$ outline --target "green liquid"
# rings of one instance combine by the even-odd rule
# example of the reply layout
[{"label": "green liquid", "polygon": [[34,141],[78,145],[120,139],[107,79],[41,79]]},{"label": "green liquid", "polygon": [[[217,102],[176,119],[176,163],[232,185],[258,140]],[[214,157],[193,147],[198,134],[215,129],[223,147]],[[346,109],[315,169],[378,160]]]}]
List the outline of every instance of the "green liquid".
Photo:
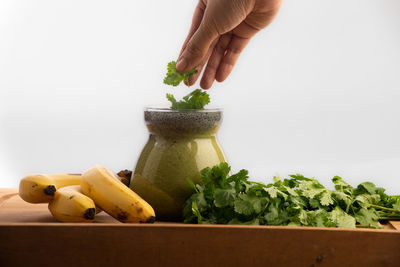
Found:
[{"label": "green liquid", "polygon": [[186,179],[188,178],[197,184],[200,180],[200,170],[206,167],[211,167],[222,162],[226,161],[224,154],[217,141],[216,136],[212,134],[199,136],[175,136],[165,137],[151,134],[148,141],[143,150],[137,163],[130,185],[131,189],[137,193],[149,203],[155,210],[157,219],[167,221],[176,221],[182,219],[182,208],[185,201],[193,192]]}]

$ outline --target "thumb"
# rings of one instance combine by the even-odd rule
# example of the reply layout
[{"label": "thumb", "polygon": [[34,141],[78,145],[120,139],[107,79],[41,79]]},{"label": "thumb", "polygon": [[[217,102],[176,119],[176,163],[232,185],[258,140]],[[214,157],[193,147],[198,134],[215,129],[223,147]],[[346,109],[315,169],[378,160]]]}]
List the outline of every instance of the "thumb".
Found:
[{"label": "thumb", "polygon": [[188,42],[181,55],[178,60],[176,67],[179,72],[186,72],[200,64],[202,60],[206,55],[209,48],[212,43],[218,36],[218,32],[210,27],[205,27],[204,20]]}]

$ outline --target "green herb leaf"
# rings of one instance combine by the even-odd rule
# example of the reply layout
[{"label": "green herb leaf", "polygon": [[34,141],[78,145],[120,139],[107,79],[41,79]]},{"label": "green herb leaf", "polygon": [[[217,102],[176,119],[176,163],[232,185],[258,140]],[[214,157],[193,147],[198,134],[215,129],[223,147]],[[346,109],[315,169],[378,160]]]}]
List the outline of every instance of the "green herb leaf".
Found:
[{"label": "green herb leaf", "polygon": [[240,213],[238,214],[248,215],[252,214],[254,211],[252,204],[248,201],[241,199],[236,199],[234,203],[234,208],[235,212]]},{"label": "green herb leaf", "polygon": [[355,217],[360,226],[365,227],[372,227],[379,228],[378,223],[378,219],[379,217],[376,211],[374,210],[369,210],[365,208],[361,208],[355,215]]},{"label": "green herb leaf", "polygon": [[338,207],[336,207],[330,214],[329,216],[331,220],[337,227],[354,228],[355,228],[356,221],[354,217],[344,212],[343,210]]},{"label": "green herb leaf", "polygon": [[232,188],[228,188],[230,189],[216,189],[214,193],[214,203],[216,207],[221,208],[228,206],[232,206],[235,199],[235,195],[236,191]]},{"label": "green herb leaf", "polygon": [[367,193],[372,195],[376,193],[377,188],[376,187],[372,182],[366,182],[359,184],[356,190],[358,190],[354,193],[359,194]]},{"label": "green herb leaf", "polygon": [[334,203],[331,195],[331,192],[327,190],[323,191],[320,197],[320,203],[324,206],[328,206]]},{"label": "green herb leaf", "polygon": [[210,98],[208,94],[200,89],[196,89],[189,94],[185,96],[182,100],[178,101],[175,98],[172,94],[166,94],[167,99],[171,102],[171,109],[202,109],[210,102]]},{"label": "green herb leaf", "polygon": [[302,190],[302,194],[306,197],[311,198],[311,199],[318,195],[322,193],[325,189],[317,180],[313,179],[312,180],[306,181],[301,182],[299,185],[299,189]]},{"label": "green herb leaf", "polygon": [[346,193],[347,194],[351,194],[353,189],[351,186],[340,177],[338,176],[336,176],[332,178],[332,181],[335,185],[335,189],[340,192]]},{"label": "green herb leaf", "polygon": [[278,189],[276,187],[272,186],[273,187],[265,188],[263,189],[269,194],[271,198],[276,198],[278,194]]},{"label": "green herb leaf", "polygon": [[176,109],[178,108],[178,104],[175,98],[172,94],[167,93],[166,96],[169,102],[170,100],[171,104],[171,109]]},{"label": "green herb leaf", "polygon": [[165,77],[163,81],[164,83],[168,85],[177,86],[183,81],[188,81],[188,78],[192,75],[198,72],[197,71],[195,68],[194,68],[189,71],[190,72],[182,73],[176,70],[176,61],[172,61],[168,63],[166,76]]}]

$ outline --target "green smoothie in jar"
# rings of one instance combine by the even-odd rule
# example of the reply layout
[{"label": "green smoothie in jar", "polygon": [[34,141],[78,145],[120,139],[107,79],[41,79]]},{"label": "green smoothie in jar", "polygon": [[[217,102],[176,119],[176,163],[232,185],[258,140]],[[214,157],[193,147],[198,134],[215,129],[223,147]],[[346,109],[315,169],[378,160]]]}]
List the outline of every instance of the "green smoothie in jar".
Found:
[{"label": "green smoothie in jar", "polygon": [[200,169],[213,166],[226,161],[224,154],[217,141],[216,134],[222,121],[222,109],[182,110],[173,110],[165,108],[145,108],[144,115],[146,124],[150,134],[149,139],[142,151],[131,179],[130,188],[137,193],[153,207],[156,213],[157,220],[170,221],[177,221],[182,219],[182,207],[187,198],[193,193],[187,181],[188,177],[195,183],[200,182]]}]

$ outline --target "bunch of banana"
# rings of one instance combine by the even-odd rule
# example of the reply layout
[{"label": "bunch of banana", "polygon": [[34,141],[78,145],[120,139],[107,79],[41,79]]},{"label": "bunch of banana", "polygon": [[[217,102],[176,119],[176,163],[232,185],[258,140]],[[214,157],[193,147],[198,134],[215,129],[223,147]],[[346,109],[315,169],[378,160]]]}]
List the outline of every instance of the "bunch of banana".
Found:
[{"label": "bunch of banana", "polygon": [[22,199],[30,203],[49,203],[48,208],[55,219],[64,222],[88,222],[93,221],[95,214],[102,210],[98,209],[90,198],[80,192],[81,174],[36,174],[26,176],[20,181],[19,194]]},{"label": "bunch of banana", "polygon": [[25,176],[20,183],[19,195],[26,201],[32,203],[49,203],[48,207],[52,215],[58,220],[64,222],[89,222],[93,221],[95,214],[103,210],[121,222],[144,223],[151,223],[155,221],[155,214],[153,208],[145,201],[128,187],[131,172],[127,170],[122,171],[117,174],[102,166],[96,166],[86,171],[83,175],[75,174],[55,174],[47,175],[41,174]]},{"label": "bunch of banana", "polygon": [[122,222],[139,223],[153,223],[155,220],[155,213],[152,207],[144,200],[142,198],[121,182],[117,175],[105,167],[101,166],[96,166],[82,173],[81,189],[83,193],[93,199],[98,206],[113,217]]},{"label": "bunch of banana", "polygon": [[80,185],[81,181],[81,174],[34,174],[25,177],[20,181],[19,188],[19,196],[24,200],[30,203],[47,203],[51,201],[54,197],[56,191],[59,188],[71,185]]}]

